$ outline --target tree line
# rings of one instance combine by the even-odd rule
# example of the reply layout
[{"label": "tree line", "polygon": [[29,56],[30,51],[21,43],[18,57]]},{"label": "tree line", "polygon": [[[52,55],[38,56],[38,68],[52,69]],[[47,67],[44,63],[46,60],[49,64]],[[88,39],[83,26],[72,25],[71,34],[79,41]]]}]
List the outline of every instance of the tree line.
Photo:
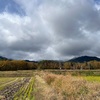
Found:
[{"label": "tree line", "polygon": [[95,69],[100,69],[100,62],[98,61],[93,61],[81,63],[71,62],[62,62],[49,60],[45,60],[37,62],[29,62],[21,60],[10,60],[12,61],[6,60],[2,60],[4,61],[0,61],[0,71],[8,71],[23,70],[29,70],[40,69],[38,70],[43,69],[69,69],[70,71],[70,69],[74,70],[79,69],[81,70],[86,69],[92,69],[90,70]]}]

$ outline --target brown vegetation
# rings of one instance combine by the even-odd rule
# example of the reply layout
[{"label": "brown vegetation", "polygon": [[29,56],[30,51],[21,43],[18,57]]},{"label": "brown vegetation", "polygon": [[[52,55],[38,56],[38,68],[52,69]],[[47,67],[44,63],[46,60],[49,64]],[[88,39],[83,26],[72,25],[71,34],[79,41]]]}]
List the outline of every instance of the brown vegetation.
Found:
[{"label": "brown vegetation", "polygon": [[0,61],[0,71],[8,71],[12,70],[10,71],[17,70],[23,70],[36,69],[37,68],[37,64],[32,62],[28,62],[21,60],[16,60],[8,61],[10,60],[6,60],[4,61]]},{"label": "brown vegetation", "polygon": [[40,69],[38,70],[45,69],[65,69],[63,70],[68,69],[76,70],[76,69],[80,70],[85,69],[87,70],[90,69],[88,70],[93,69],[100,69],[100,62],[98,61],[93,61],[81,63],[69,62],[62,62],[54,61],[50,60],[52,61],[48,60],[44,60],[39,62],[31,62],[20,60],[10,60],[12,61],[8,60],[2,60],[4,61],[0,61],[0,71],[7,71],[12,70],[10,71],[19,70],[25,70]]},{"label": "brown vegetation", "polygon": [[[36,77],[37,83],[36,81],[37,85],[38,89],[37,88],[38,92],[37,90],[38,96],[36,97],[40,97],[39,96],[43,98],[40,100],[100,100],[100,84],[95,82],[89,82],[84,79],[81,77],[76,77],[69,75],[63,76],[65,75],[57,75],[50,73],[44,73],[42,72],[41,74]],[[35,99],[38,100],[39,100],[39,98]]]}]

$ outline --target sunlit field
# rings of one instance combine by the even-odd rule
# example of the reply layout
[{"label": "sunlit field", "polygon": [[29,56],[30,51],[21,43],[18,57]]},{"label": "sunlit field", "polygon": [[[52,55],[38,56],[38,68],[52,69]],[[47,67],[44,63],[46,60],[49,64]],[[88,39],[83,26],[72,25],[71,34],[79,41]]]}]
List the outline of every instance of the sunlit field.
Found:
[{"label": "sunlit field", "polygon": [[[92,76],[94,75],[87,76],[82,74],[82,75],[79,74],[77,70],[77,75],[69,72],[67,72],[63,74],[63,72],[61,73],[56,73],[56,74],[49,71],[18,71],[13,72],[9,71],[10,72],[1,72],[0,75],[0,100],[100,100],[100,76],[98,75]],[[12,78],[11,76],[12,74]],[[7,75],[9,76],[6,76]]]},{"label": "sunlit field", "polygon": [[100,76],[88,76],[84,77],[87,81],[94,82],[100,82]]}]

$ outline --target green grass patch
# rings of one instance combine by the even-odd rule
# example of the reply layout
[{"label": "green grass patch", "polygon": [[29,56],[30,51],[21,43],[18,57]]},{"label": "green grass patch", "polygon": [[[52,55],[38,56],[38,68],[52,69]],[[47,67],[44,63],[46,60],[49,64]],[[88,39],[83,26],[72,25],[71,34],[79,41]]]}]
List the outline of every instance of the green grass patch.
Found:
[{"label": "green grass patch", "polygon": [[54,73],[55,74],[56,74],[60,75],[58,74],[64,75],[71,74],[73,76],[100,76],[100,70],[49,70],[51,71],[47,70],[50,72]]},{"label": "green grass patch", "polygon": [[100,76],[87,76],[83,77],[84,79],[90,82],[100,82]]}]

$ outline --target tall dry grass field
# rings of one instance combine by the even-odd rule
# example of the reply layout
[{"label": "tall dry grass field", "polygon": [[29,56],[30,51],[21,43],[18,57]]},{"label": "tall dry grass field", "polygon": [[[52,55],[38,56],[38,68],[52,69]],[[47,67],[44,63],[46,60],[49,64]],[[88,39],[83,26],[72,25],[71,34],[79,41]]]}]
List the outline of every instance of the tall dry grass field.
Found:
[{"label": "tall dry grass field", "polygon": [[[38,84],[37,87],[38,87],[37,91],[38,89],[38,95],[36,99],[37,100],[39,100],[40,97],[42,97],[41,100],[100,100],[100,82],[90,81],[86,80],[86,78],[79,76],[76,77],[69,74],[70,75],[58,75],[46,72],[41,72],[36,79]],[[39,93],[39,88],[42,91],[40,92]],[[39,98],[40,93],[41,95]],[[98,78],[100,78],[99,76]]]}]

